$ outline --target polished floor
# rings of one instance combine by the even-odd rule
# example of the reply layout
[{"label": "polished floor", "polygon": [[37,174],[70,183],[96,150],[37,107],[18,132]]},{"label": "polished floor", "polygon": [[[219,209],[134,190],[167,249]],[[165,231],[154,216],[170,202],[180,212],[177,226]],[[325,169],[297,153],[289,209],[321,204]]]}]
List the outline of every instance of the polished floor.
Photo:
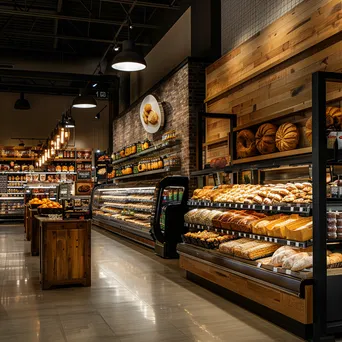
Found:
[{"label": "polished floor", "polygon": [[71,341],[166,342],[214,341],[245,342],[267,342],[271,341],[296,342],[301,340],[281,329],[185,279],[177,266],[177,260],[164,260],[157,257],[150,251],[112,235],[92,230],[92,288],[77,287],[55,289],[42,292],[39,286],[39,257],[30,257],[30,244],[24,240],[23,227],[0,225],[0,341],[13,342],[21,342],[42,341],[46,342]]}]

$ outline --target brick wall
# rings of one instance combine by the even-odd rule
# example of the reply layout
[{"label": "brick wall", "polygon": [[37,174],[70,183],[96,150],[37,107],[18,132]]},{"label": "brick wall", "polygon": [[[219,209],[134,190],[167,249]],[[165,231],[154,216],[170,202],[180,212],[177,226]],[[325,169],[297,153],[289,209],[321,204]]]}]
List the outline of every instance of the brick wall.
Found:
[{"label": "brick wall", "polygon": [[196,162],[197,114],[200,110],[204,110],[205,86],[205,76],[204,71],[207,64],[189,60],[189,62],[173,73],[154,89],[150,93],[156,97],[162,104],[165,112],[165,123],[164,128],[155,134],[149,134],[143,128],[140,121],[139,112],[141,101],[139,101],[120,117],[114,120],[113,125],[113,150],[116,151],[124,146],[147,138],[153,141],[157,141],[161,139],[163,133],[174,128],[182,141],[180,154],[182,165],[181,171],[182,175],[189,175],[191,171],[196,170]]},{"label": "brick wall", "polygon": [[244,42],[290,10],[304,0],[221,0],[221,9],[222,55]]}]

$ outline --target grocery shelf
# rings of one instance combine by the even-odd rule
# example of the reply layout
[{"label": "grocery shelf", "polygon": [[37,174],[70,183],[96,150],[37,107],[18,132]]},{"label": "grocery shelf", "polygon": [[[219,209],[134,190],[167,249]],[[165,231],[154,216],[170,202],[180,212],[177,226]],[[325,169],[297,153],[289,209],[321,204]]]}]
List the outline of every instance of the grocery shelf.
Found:
[{"label": "grocery shelf", "polygon": [[[112,226],[128,232],[142,237],[149,240],[153,241],[153,240],[150,233],[149,232],[149,228],[143,227],[126,221],[114,219],[115,218],[99,215],[94,215],[94,219],[93,220],[94,224],[97,224],[96,220],[97,221],[102,222],[110,226]],[[140,243],[142,243],[141,240]]]},{"label": "grocery shelf", "polygon": [[76,159],[77,164],[78,163],[87,162],[89,163],[90,162],[91,164],[92,160],[93,159]]},{"label": "grocery shelf", "polygon": [[224,209],[234,209],[262,211],[277,212],[295,214],[311,215],[312,204],[299,204],[290,203],[292,204],[282,203],[278,203],[270,205],[258,204],[247,204],[226,202],[222,203],[218,202],[213,202],[197,200],[188,200],[187,204],[191,207],[215,208]]},{"label": "grocery shelf", "polygon": [[166,167],[161,169],[150,171],[140,172],[140,173],[123,176],[113,178],[115,179],[113,180],[118,180],[132,178],[140,177],[145,176],[157,174],[169,172],[175,171],[179,171],[180,169],[180,167]]},{"label": "grocery shelf", "polygon": [[147,149],[141,152],[130,155],[130,156],[119,159],[112,162],[112,165],[116,165],[132,159],[139,158],[139,157],[147,155],[154,152],[160,151],[164,149],[179,145],[182,142],[179,140],[168,140]]},{"label": "grocery shelf", "polygon": [[15,193],[7,192],[7,194],[12,195],[24,195],[27,193]]},{"label": "grocery shelf", "polygon": [[[127,208],[126,206],[114,205],[110,205],[111,207],[119,209],[131,211],[136,212],[136,211],[139,212],[151,213],[152,209],[140,208]],[[103,208],[104,209],[99,209],[101,210],[108,213],[112,214],[116,214],[111,211]]]},{"label": "grocery shelf", "polygon": [[312,275],[312,271],[311,269],[304,271],[296,272],[278,267],[269,266],[250,260],[236,257],[222,253],[217,250],[213,250],[185,243],[177,244],[177,250],[179,254],[189,256],[193,259],[219,266],[227,269],[228,271],[240,274],[244,277],[255,278],[278,287],[285,288],[289,291],[299,294],[303,291],[302,281],[311,282]]},{"label": "grocery shelf", "polygon": [[1,171],[0,174],[72,174],[74,175],[78,173],[74,172],[71,172],[67,171],[63,172],[61,171],[57,172],[39,171]]},{"label": "grocery shelf", "polygon": [[311,246],[313,241],[311,238],[311,240],[302,242],[284,239],[282,238],[272,237],[261,235],[250,233],[243,232],[232,230],[222,228],[218,228],[210,226],[195,224],[190,223],[186,223],[183,225],[187,228],[194,228],[200,230],[207,230],[225,234],[234,235],[243,238],[248,238],[263,241],[271,242],[283,245],[300,248],[305,248]]},{"label": "grocery shelf", "polygon": [[0,200],[24,200],[24,197],[0,197]]},{"label": "grocery shelf", "polygon": [[7,188],[12,189],[22,189],[26,187],[24,186],[7,186]]},{"label": "grocery shelf", "polygon": [[131,203],[154,203],[154,200],[152,199],[149,200],[135,199],[128,198],[124,196],[119,196],[122,198],[118,199],[109,199],[101,198],[100,200],[104,202],[108,202],[110,205],[111,203],[112,202]]}]

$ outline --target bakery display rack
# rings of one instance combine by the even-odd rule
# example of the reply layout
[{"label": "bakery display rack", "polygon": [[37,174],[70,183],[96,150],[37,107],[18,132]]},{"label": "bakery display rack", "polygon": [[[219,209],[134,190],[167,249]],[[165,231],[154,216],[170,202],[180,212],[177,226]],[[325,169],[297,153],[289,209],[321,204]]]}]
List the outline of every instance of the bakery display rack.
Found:
[{"label": "bakery display rack", "polygon": [[[327,150],[326,116],[321,114],[326,112],[327,103],[326,92],[328,81],[335,84],[342,83],[342,74],[325,72],[316,72],[312,77],[312,147],[302,148],[285,153],[280,152],[237,160],[235,156],[235,148],[231,148],[232,163],[219,170],[210,168],[193,172],[190,176],[202,179],[199,183],[200,187],[206,184],[208,175],[218,172],[226,173],[235,184],[243,172],[255,173],[261,182],[282,183],[305,181],[312,181],[312,203],[299,204],[295,203],[274,203],[270,204],[222,202],[210,200],[192,199],[188,201],[189,210],[209,210],[238,212],[282,215],[286,214],[311,219],[312,225],[312,238],[303,241],[299,241],[231,229],[223,229],[207,224],[185,223],[186,229],[192,232],[178,247],[181,268],[185,270],[188,278],[205,286],[292,332],[304,338],[310,338],[314,341],[335,341],[334,335],[342,333],[342,315],[338,307],[342,300],[342,273],[341,252],[342,234],[336,236],[336,226],[333,234],[330,221],[336,221],[330,211],[342,213],[342,198],[327,198],[327,166],[334,173],[333,167],[341,166],[342,162],[332,159]],[[275,257],[271,253],[259,260],[249,260],[222,252],[221,248],[211,249],[214,244],[206,242],[229,239],[233,241],[246,240],[245,244],[261,248],[260,244],[277,244],[281,248],[291,249],[297,259],[304,249],[302,270],[294,272],[295,266],[288,268],[286,263],[279,266],[273,266],[271,260]],[[273,172],[278,175],[280,182],[274,181],[268,175]],[[240,129],[234,127],[233,132],[234,136]],[[243,248],[234,247],[238,254]],[[219,246],[230,245],[230,242],[225,242]],[[309,267],[305,268],[306,257]],[[231,243],[239,247],[239,242]],[[230,140],[234,146],[235,139]],[[202,153],[198,158],[202,161]],[[216,186],[222,184],[214,182]],[[335,238],[330,237],[335,234]]]},{"label": "bakery display rack", "polygon": [[109,184],[103,184],[98,186],[93,190],[91,204],[91,208],[93,221],[93,225],[123,236],[134,241],[155,249],[156,253],[161,256],[168,258],[177,256],[176,249],[177,243],[181,241],[181,235],[184,229],[180,224],[183,220],[183,216],[186,211],[186,203],[188,196],[188,177],[172,176],[165,178],[159,182],[150,182],[148,186],[138,185],[134,186]]}]

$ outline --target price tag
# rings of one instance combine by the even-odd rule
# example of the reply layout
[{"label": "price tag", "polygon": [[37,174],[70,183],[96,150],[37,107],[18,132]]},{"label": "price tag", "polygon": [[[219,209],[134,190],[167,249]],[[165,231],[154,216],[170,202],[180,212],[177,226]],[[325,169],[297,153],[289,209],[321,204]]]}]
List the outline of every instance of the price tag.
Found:
[{"label": "price tag", "polygon": [[224,207],[226,207],[226,203],[224,203]]},{"label": "price tag", "polygon": [[288,270],[288,269],[284,272],[288,275],[291,275],[291,270]]},{"label": "price tag", "polygon": [[213,205],[215,204],[211,203],[211,207],[213,207]]},{"label": "price tag", "polygon": [[221,203],[219,203],[218,206],[221,207]]},{"label": "price tag", "polygon": [[235,208],[238,208],[238,204],[235,204]]},{"label": "price tag", "polygon": [[233,236],[234,234],[235,236],[235,232],[234,231],[231,232]]},{"label": "price tag", "polygon": [[221,233],[224,233],[224,231],[225,230],[221,229]]},{"label": "price tag", "polygon": [[250,203],[248,206],[248,209],[252,208],[251,207]]},{"label": "price tag", "polygon": [[246,234],[244,232],[243,236],[246,237]]},{"label": "price tag", "polygon": [[255,209],[255,204],[254,205],[253,203],[252,208]]},{"label": "price tag", "polygon": [[242,210],[244,208],[243,204],[241,204],[240,207]]},{"label": "price tag", "polygon": [[273,206],[271,206],[270,205],[269,210],[272,210],[273,208]]},{"label": "price tag", "polygon": [[287,245],[290,246],[291,244],[291,242],[289,241],[287,241]]},{"label": "price tag", "polygon": [[277,273],[277,267],[273,267],[273,272]]},{"label": "price tag", "polygon": [[258,262],[257,267],[260,268],[262,264],[260,262],[259,264]]},{"label": "price tag", "polygon": [[264,237],[264,240],[267,241],[269,239],[266,237]]},{"label": "price tag", "polygon": [[262,205],[262,210],[265,210],[265,205]]},{"label": "price tag", "polygon": [[296,241],[295,246],[298,247],[300,246],[298,241],[297,243]]},{"label": "price tag", "polygon": [[300,212],[303,212],[303,209],[305,208],[301,207],[299,209]]},{"label": "price tag", "polygon": [[290,210],[292,213],[294,211],[294,207],[291,207]]},{"label": "price tag", "polygon": [[197,225],[197,228],[200,229],[202,227],[199,225]]},{"label": "price tag", "polygon": [[277,243],[278,241],[275,237],[274,239],[274,243]]},{"label": "price tag", "polygon": [[280,205],[279,207],[278,205],[277,210],[280,211],[281,209]]},{"label": "price tag", "polygon": [[260,236],[257,236],[257,239],[260,240]]}]

